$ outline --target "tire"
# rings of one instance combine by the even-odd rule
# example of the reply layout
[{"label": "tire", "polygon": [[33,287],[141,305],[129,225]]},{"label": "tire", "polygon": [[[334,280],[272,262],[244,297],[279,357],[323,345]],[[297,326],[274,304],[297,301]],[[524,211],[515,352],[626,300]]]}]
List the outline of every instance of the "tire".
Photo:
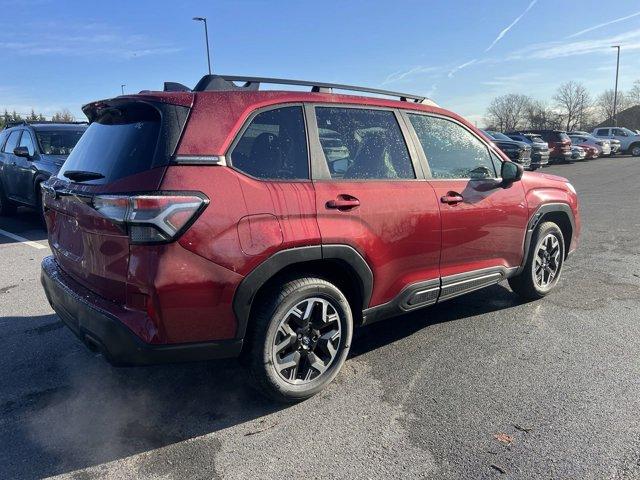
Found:
[{"label": "tire", "polygon": [[17,211],[17,205],[13,203],[7,198],[1,185],[0,186],[0,216],[10,216],[14,215]]},{"label": "tire", "polygon": [[[558,225],[552,222],[544,222],[535,230],[524,268],[520,274],[509,279],[509,284],[513,291],[522,298],[526,300],[540,299],[550,293],[557,284],[560,278],[565,256],[565,247],[563,234]],[[549,252],[547,256],[542,252]]]},{"label": "tire", "polygon": [[257,300],[256,312],[247,336],[246,350],[243,354],[258,388],[268,396],[278,401],[292,403],[307,399],[322,390],[336,377],[347,357],[351,343],[353,324],[351,308],[345,296],[335,285],[321,278],[303,277],[286,280],[268,291]]},{"label": "tire", "polygon": [[640,144],[636,143],[637,144],[632,144],[629,150],[630,154],[635,157],[640,156]]},{"label": "tire", "polygon": [[36,200],[36,207],[39,217],[42,226],[46,229],[46,221],[43,203],[42,202],[42,198],[41,181],[36,184],[35,190]]}]

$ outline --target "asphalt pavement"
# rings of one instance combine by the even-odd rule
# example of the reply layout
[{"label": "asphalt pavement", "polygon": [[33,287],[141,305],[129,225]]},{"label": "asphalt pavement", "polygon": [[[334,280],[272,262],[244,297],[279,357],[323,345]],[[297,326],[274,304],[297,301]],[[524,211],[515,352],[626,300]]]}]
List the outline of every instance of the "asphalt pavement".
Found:
[{"label": "asphalt pavement", "polygon": [[351,356],[334,384],[316,397],[291,407],[264,400],[251,387],[244,371],[233,360],[140,368],[115,368],[87,350],[62,324],[47,303],[39,282],[40,260],[50,253],[36,214],[25,211],[15,218],[0,218],[0,479],[55,477],[81,479],[116,478],[210,479],[283,478],[503,478],[640,479],[640,158],[618,157],[549,167],[543,171],[568,177],[580,194],[583,227],[580,249],[567,263],[557,291],[543,300],[524,304],[503,283],[424,310],[356,330]]}]

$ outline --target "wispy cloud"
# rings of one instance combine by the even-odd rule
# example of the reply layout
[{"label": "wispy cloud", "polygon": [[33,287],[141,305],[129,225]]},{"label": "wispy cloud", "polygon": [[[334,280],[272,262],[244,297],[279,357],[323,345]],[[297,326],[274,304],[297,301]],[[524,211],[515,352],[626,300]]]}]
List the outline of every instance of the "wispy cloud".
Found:
[{"label": "wispy cloud", "polygon": [[[27,55],[31,56],[48,55],[73,56],[106,56],[114,58],[125,59],[154,55],[161,55],[179,52],[182,48],[139,34],[130,34],[108,25],[92,23],[78,26],[70,25],[56,25],[48,23],[35,35],[27,29],[23,32],[18,31],[10,35],[11,40],[0,41],[0,49],[15,55]],[[59,32],[75,32],[70,34]]]},{"label": "wispy cloud", "polygon": [[604,38],[592,40],[575,41],[567,43],[560,41],[538,43],[516,51],[506,56],[504,60],[539,59],[551,59],[611,51],[611,45],[620,43],[624,45],[624,51],[627,52],[640,49],[640,29],[637,29]]},{"label": "wispy cloud", "polygon": [[640,15],[640,10],[638,12],[606,22],[598,24],[575,33],[566,37],[567,39],[576,37],[603,27],[611,25]]},{"label": "wispy cloud", "polygon": [[454,75],[454,74],[461,70],[470,66],[478,62],[477,58],[471,60],[454,67],[448,72],[447,77],[451,79]]},{"label": "wispy cloud", "polygon": [[389,75],[385,79],[382,84],[385,85],[391,83],[400,81],[406,78],[421,74],[437,74],[443,71],[444,67],[440,66],[416,66],[407,70],[403,70],[395,72]]},{"label": "wispy cloud", "polygon": [[537,2],[537,0],[532,0],[524,11],[516,18],[507,27],[503,29],[485,51],[488,52],[505,36],[524,16]]}]

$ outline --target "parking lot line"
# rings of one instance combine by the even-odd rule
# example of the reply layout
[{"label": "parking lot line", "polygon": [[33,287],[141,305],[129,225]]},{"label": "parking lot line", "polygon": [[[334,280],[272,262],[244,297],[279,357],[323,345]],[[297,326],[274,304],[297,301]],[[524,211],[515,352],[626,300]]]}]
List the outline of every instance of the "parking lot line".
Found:
[{"label": "parking lot line", "polygon": [[28,239],[18,235],[12,233],[2,229],[0,229],[0,235],[5,236],[14,240],[20,242],[37,249],[47,249],[48,247],[33,241],[28,240]]}]

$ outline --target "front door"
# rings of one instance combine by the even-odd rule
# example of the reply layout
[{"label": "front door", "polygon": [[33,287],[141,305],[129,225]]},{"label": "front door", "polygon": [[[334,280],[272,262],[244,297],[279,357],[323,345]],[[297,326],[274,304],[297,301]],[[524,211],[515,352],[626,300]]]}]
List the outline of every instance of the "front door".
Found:
[{"label": "front door", "polygon": [[405,116],[413,127],[429,166],[431,177],[429,181],[435,191],[440,207],[442,223],[442,249],[440,267],[443,289],[441,298],[501,280],[511,269],[519,266],[523,259],[523,245],[528,217],[523,185],[519,181],[504,189],[498,176],[502,160],[479,137],[460,123],[444,117],[412,113]]},{"label": "front door", "polygon": [[35,153],[35,146],[31,134],[25,130],[22,134],[19,144],[22,147],[26,147],[31,157],[29,158],[15,156],[14,159],[16,163],[15,168],[15,173],[16,197],[25,202],[31,204],[35,204],[33,183],[35,171],[33,165],[33,161]]},{"label": "front door", "polygon": [[20,130],[14,130],[9,136],[4,146],[3,151],[4,186],[7,196],[15,198],[18,191],[18,187],[17,183],[18,179],[17,172],[17,167],[18,157],[13,153],[15,148],[19,145],[20,138],[22,131]]},{"label": "front door", "polygon": [[[410,308],[435,302],[439,285],[440,221],[437,200],[433,189],[426,180],[415,155],[410,155],[411,143],[407,143],[407,131],[400,115],[393,110],[383,109],[317,105],[307,107],[317,210],[317,218],[323,244],[347,244],[362,255],[372,269],[374,282],[370,306],[380,305],[397,297],[404,288],[410,285],[420,289],[420,296],[406,298],[406,307]],[[409,295],[418,294],[409,289],[401,293]]]}]

